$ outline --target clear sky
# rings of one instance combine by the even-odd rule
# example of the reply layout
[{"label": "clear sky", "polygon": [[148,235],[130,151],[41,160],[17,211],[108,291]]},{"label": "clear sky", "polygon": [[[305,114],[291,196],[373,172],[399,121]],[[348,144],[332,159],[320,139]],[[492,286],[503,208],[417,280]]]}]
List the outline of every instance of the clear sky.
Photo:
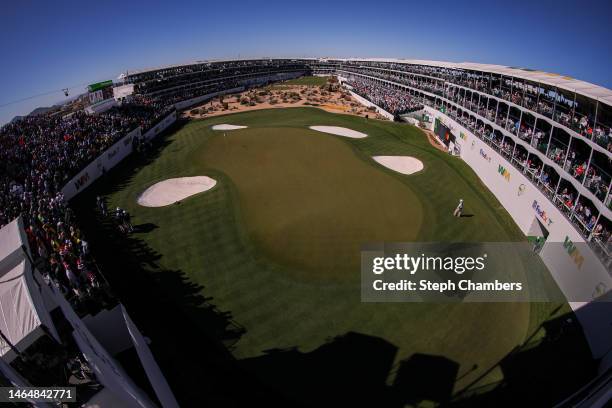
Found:
[{"label": "clear sky", "polygon": [[284,1],[251,0],[185,1],[130,0],[116,1],[56,1],[4,0],[0,9],[0,124],[19,114],[26,114],[38,106],[50,105],[63,99],[62,88],[72,88],[71,93],[81,93],[85,84],[114,78],[126,70],[205,59],[275,56],[304,57],[332,56],[343,57],[390,57],[490,63],[531,68],[567,75],[612,88],[612,1],[519,0],[513,1],[380,0],[366,2],[338,0]]}]

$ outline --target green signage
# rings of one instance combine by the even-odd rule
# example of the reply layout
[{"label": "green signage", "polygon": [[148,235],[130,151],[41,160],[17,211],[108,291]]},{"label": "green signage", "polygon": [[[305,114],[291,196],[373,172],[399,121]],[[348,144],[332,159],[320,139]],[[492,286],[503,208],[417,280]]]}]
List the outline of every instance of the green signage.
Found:
[{"label": "green signage", "polygon": [[112,80],[106,80],[108,81],[104,81],[88,85],[88,90],[89,92],[93,92],[112,86],[113,82]]}]

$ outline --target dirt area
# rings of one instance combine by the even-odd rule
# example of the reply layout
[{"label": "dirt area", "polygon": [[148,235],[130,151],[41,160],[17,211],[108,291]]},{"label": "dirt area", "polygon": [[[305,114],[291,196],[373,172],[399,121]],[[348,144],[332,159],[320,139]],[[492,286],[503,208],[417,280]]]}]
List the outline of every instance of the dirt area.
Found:
[{"label": "dirt area", "polygon": [[430,144],[439,150],[446,152],[448,151],[446,147],[440,142],[432,131],[424,129],[420,129],[427,135],[428,141],[429,139]]},{"label": "dirt area", "polygon": [[216,97],[202,104],[189,109],[182,113],[183,117],[197,119],[261,109],[299,107],[317,107],[332,113],[346,114],[383,120],[388,120],[372,109],[367,108],[358,102],[334,80],[329,80],[324,86],[302,85],[290,85],[282,84],[248,90],[242,93]]}]

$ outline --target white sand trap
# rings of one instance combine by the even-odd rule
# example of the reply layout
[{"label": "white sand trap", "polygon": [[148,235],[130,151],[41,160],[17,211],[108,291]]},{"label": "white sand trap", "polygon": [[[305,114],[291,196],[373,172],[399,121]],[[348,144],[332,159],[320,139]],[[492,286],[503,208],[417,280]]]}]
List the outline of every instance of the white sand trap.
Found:
[{"label": "white sand trap", "polygon": [[169,205],[175,203],[192,195],[209,190],[216,185],[216,180],[205,176],[198,176],[194,177],[171,178],[157,183],[151,186],[138,197],[137,201],[141,206],[150,207],[159,207]]},{"label": "white sand trap", "polygon": [[410,156],[373,156],[373,159],[380,164],[392,170],[396,171],[400,173],[409,175],[418,172],[424,168],[422,161]]},{"label": "white sand trap", "polygon": [[228,130],[234,130],[247,128],[247,126],[234,125],[228,124],[221,124],[217,125],[213,125],[212,128],[214,130],[221,130],[219,131]]},{"label": "white sand trap", "polygon": [[332,126],[310,126],[310,129],[321,132],[352,138],[363,138],[367,137],[367,134],[350,129],[342,127]]}]

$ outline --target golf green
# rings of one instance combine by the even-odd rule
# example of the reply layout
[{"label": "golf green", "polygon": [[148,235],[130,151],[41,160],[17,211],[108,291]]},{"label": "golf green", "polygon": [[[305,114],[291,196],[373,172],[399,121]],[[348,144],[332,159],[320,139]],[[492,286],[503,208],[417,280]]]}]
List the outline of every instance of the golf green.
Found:
[{"label": "golf green", "polygon": [[239,205],[248,235],[265,256],[288,267],[286,271],[307,279],[343,279],[359,270],[361,244],[369,242],[399,242],[416,240],[422,221],[421,203],[411,188],[367,161],[367,157],[359,157],[357,151],[337,137],[301,128],[280,128],[252,128],[220,133],[206,143],[193,160],[226,174],[237,188]]},{"label": "golf green", "polygon": [[[231,351],[238,360],[264,355],[266,350],[296,348],[302,353],[314,350],[333,337],[352,332],[379,337],[396,346],[395,364],[415,353],[439,355],[457,362],[463,375],[455,385],[456,389],[488,372],[488,379],[499,379],[499,371],[488,370],[528,337],[557,305],[520,303],[455,304],[415,303],[360,303],[359,244],[380,241],[520,241],[525,239],[511,218],[465,163],[433,148],[419,129],[406,125],[328,113],[314,107],[254,111],[189,122],[166,140],[168,144],[154,161],[124,180],[107,197],[111,207],[118,206],[130,210],[136,224],[154,224],[157,228],[133,235],[160,254],[158,262],[164,269],[183,271],[191,282],[204,286],[202,295],[212,297],[215,307],[230,314],[246,330]],[[208,175],[219,182],[212,190],[182,200],[180,204],[157,208],[140,207],[135,200],[149,186],[167,178]],[[418,158],[424,165],[423,171],[407,176],[382,167],[370,158],[374,155],[406,155]],[[341,126],[368,134],[367,138],[353,139],[310,131],[311,125]],[[473,217],[456,218],[451,215],[460,197],[465,200],[465,211]],[[249,127],[241,130],[215,132],[210,126],[225,123]]]}]

